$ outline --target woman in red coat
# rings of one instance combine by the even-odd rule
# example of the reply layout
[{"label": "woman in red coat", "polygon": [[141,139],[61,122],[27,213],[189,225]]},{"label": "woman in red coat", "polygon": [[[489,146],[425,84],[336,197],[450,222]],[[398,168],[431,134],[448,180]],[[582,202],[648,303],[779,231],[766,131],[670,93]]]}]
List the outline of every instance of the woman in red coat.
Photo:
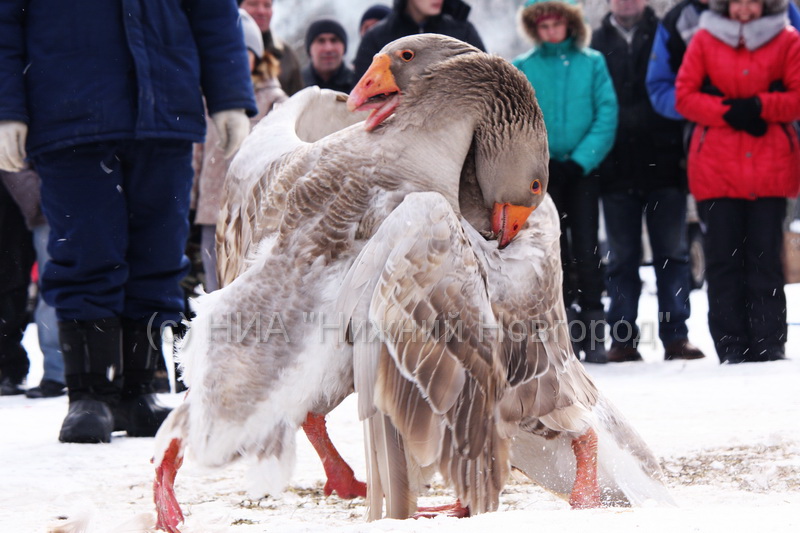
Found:
[{"label": "woman in red coat", "polygon": [[699,31],[691,41],[676,80],[677,110],[697,125],[692,136],[689,155],[689,184],[706,226],[706,249],[710,331],[722,364],[783,359],[786,336],[786,302],[781,264],[782,224],[786,210],[786,198],[797,196],[800,185],[800,142],[791,122],[800,119],[800,35],[786,22],[787,0],[710,0],[710,9],[701,15]]}]

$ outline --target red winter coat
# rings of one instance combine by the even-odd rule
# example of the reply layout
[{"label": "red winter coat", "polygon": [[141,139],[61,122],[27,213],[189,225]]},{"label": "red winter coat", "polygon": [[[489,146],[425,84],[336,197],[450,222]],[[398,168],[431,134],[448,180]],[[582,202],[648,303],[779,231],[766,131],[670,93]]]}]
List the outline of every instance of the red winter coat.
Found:
[{"label": "red winter coat", "polygon": [[[728,198],[755,199],[761,197],[795,197],[800,189],[800,143],[791,122],[800,119],[800,36],[794,28],[787,27],[760,48],[750,51],[743,46],[732,48],[702,28],[692,39],[676,79],[676,109],[689,120],[698,123],[692,137],[688,162],[689,187],[695,199]],[[731,128],[722,116],[730,107],[721,102],[727,98],[746,98],[758,95],[762,103],[762,117],[768,124],[767,133],[760,138]],[[699,92],[706,78],[726,96],[721,97]],[[783,81],[786,92],[768,92],[769,85],[777,80]]]}]

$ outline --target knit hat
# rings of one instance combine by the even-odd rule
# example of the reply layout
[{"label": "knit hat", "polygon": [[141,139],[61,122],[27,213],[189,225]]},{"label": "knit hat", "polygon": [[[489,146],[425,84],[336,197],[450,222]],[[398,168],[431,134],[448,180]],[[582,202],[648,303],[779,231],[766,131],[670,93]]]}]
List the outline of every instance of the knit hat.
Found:
[{"label": "knit hat", "polygon": [[391,8],[385,5],[379,4],[375,4],[368,8],[363,14],[359,23],[359,28],[367,19],[376,19],[381,20],[387,16],[391,12]]},{"label": "knit hat", "polygon": [[260,59],[264,54],[264,46],[263,37],[259,28],[255,21],[245,10],[240,8],[239,11],[240,18],[239,19],[242,29],[244,37],[244,41],[246,48],[250,50]]},{"label": "knit hat", "polygon": [[310,54],[310,47],[315,38],[324,33],[331,33],[337,36],[344,44],[345,53],[347,49],[347,35],[343,26],[336,21],[331,19],[323,19],[313,22],[308,28],[305,38],[305,44],[306,52]]}]

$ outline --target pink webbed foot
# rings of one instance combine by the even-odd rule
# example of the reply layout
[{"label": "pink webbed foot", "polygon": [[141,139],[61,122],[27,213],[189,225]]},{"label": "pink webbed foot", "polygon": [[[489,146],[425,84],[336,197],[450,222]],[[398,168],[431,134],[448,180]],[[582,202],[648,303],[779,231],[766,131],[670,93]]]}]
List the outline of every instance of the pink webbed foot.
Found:
[{"label": "pink webbed foot", "polygon": [[174,480],[183,460],[180,438],[172,440],[164,455],[161,463],[156,469],[156,476],[154,482],[154,501],[156,506],[157,516],[156,528],[169,533],[179,533],[178,525],[185,520],[174,492]]},{"label": "pink webbed foot", "polygon": [[459,518],[466,518],[470,516],[469,508],[462,506],[460,500],[456,500],[456,502],[452,504],[432,507],[419,507],[417,513],[411,517],[415,519],[424,518],[433,518],[439,516],[445,516]]},{"label": "pink webbed foot", "polygon": [[322,461],[325,472],[328,479],[324,487],[324,493],[327,497],[335,491],[340,498],[351,499],[358,497],[366,497],[366,484],[356,479],[353,470],[339,454],[329,437],[326,426],[325,417],[310,412],[303,424],[303,429]]},{"label": "pink webbed foot", "polygon": [[575,481],[569,502],[573,509],[597,508],[601,506],[600,492],[597,474],[597,434],[590,428],[585,434],[573,440],[572,445],[577,464]]}]

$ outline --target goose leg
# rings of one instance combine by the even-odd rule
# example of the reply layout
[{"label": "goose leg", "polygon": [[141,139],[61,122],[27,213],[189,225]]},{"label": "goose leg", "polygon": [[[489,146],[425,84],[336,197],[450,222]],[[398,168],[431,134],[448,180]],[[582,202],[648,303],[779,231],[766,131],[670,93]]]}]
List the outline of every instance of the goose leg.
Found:
[{"label": "goose leg", "polygon": [[411,517],[415,519],[424,518],[433,518],[439,516],[446,516],[458,518],[465,518],[470,516],[469,507],[462,507],[460,500],[456,500],[456,502],[452,504],[432,507],[419,507],[417,513]]},{"label": "goose leg", "polygon": [[575,455],[577,464],[575,481],[569,502],[573,509],[595,508],[600,507],[600,492],[597,474],[597,434],[590,428],[586,433],[578,437],[572,441],[572,448]]},{"label": "goose leg", "polygon": [[302,427],[322,461],[325,472],[328,479],[324,487],[324,493],[327,497],[335,491],[340,498],[347,499],[358,497],[366,497],[366,483],[356,480],[352,469],[340,455],[330,439],[326,427],[325,416],[309,413]]},{"label": "goose leg", "polygon": [[183,460],[181,439],[173,438],[160,464],[156,469],[156,477],[154,483],[154,497],[157,513],[157,521],[156,528],[169,533],[179,533],[178,525],[185,520],[174,492],[174,480]]}]

